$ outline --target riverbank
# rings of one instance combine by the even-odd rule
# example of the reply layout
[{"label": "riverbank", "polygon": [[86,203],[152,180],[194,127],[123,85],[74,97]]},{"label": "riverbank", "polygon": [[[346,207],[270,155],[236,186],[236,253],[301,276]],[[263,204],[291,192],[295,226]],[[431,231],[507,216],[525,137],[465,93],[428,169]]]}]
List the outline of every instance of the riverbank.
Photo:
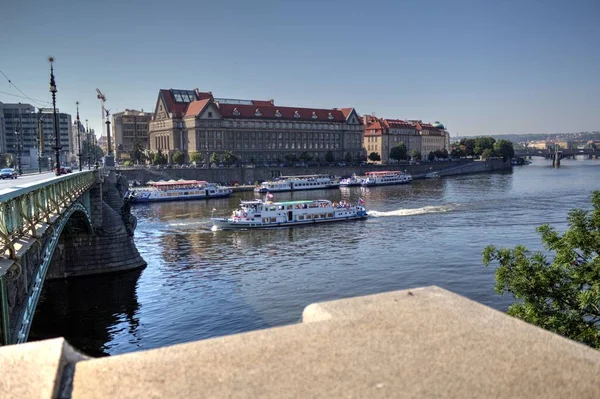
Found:
[{"label": "riverbank", "polygon": [[439,172],[440,176],[445,176],[486,172],[497,170],[511,170],[510,162],[504,162],[500,159],[481,161],[466,160],[441,162],[428,162],[417,165],[373,165],[346,167],[334,166],[300,167],[273,167],[251,168],[225,168],[203,169],[193,168],[185,169],[119,168],[119,172],[125,176],[129,181],[137,181],[145,184],[150,181],[169,180],[202,180],[221,183],[233,186],[238,185],[248,185],[253,186],[255,182],[259,182],[272,179],[279,176],[306,175],[320,174],[337,176],[363,175],[367,172],[386,170],[401,170],[411,174],[415,179],[424,178],[427,173],[434,172]]}]

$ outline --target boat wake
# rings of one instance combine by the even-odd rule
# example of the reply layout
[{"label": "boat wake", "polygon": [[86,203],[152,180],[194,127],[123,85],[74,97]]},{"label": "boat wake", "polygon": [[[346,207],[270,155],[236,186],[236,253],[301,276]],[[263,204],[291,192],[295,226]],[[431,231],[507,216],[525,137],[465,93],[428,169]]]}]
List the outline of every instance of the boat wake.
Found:
[{"label": "boat wake", "polygon": [[451,211],[457,208],[455,205],[447,204],[449,205],[433,206],[426,206],[421,208],[407,209],[401,209],[390,211],[383,211],[369,210],[368,215],[372,217],[384,217],[405,216],[409,216],[425,214],[434,213],[441,213]]}]

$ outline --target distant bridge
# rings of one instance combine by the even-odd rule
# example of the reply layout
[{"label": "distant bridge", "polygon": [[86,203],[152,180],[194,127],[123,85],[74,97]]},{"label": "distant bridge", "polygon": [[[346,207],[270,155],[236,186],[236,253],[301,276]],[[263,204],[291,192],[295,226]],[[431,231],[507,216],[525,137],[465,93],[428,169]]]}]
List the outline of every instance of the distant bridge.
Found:
[{"label": "distant bridge", "polygon": [[590,159],[595,158],[597,159],[600,155],[600,150],[588,149],[564,149],[556,151],[553,149],[540,150],[534,149],[530,149],[526,150],[515,150],[515,157],[534,157],[532,156],[548,158],[546,159],[554,158],[556,153],[558,153],[559,158],[571,158],[577,156],[582,156],[586,157]]},{"label": "distant bridge", "polygon": [[17,180],[14,187],[2,190],[0,196],[0,345],[26,342],[45,278],[58,278],[131,269],[146,266],[133,243],[133,231],[136,222],[123,202],[120,186],[127,185],[125,180],[117,177],[113,171],[91,170],[51,178],[29,184],[19,185]]}]

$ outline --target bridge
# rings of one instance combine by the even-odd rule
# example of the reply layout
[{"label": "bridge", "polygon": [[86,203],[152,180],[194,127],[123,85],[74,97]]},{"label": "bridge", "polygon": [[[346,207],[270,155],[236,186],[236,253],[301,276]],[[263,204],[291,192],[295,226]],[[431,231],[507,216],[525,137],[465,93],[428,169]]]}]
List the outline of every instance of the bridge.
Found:
[{"label": "bridge", "polygon": [[560,150],[556,151],[552,149],[540,150],[542,149],[527,149],[525,150],[515,150],[515,157],[534,157],[532,156],[543,157],[549,159],[554,158],[556,153],[558,153],[559,158],[563,159],[566,158],[572,158],[576,156],[582,156],[587,157],[590,159],[595,158],[597,159],[600,155],[600,150],[588,149],[568,149]]},{"label": "bridge", "polygon": [[48,174],[12,180],[0,183],[0,289],[0,345],[26,342],[45,279],[61,278],[134,269],[144,267],[145,263],[137,251],[133,239],[136,221],[129,211],[129,204],[122,199],[128,185],[127,180],[110,170],[98,169],[69,174],[56,177]]}]

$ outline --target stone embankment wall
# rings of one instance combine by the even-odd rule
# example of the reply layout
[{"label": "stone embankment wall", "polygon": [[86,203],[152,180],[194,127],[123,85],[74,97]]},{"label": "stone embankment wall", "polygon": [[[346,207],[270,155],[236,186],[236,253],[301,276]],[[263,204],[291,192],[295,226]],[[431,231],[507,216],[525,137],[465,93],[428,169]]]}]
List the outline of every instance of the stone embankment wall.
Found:
[{"label": "stone embankment wall", "polygon": [[75,225],[66,226],[54,255],[51,266],[48,272],[47,278],[59,278],[129,270],[143,267],[147,264],[140,255],[134,243],[133,235],[137,221],[130,213],[129,205],[122,200],[129,184],[125,178],[113,172],[104,177],[104,182],[98,184],[90,190],[90,201],[93,226],[93,231],[86,231]]},{"label": "stone embankment wall", "polygon": [[138,181],[144,184],[149,181],[154,181],[175,179],[204,180],[212,182],[245,184],[272,179],[273,177],[280,176],[319,174],[342,176],[355,173],[361,175],[368,171],[399,170],[406,171],[416,178],[432,171],[441,171],[452,168],[458,168],[451,174],[474,173],[511,168],[510,163],[506,163],[501,160],[491,160],[479,162],[468,160],[459,160],[461,161],[425,163],[418,165],[397,165],[391,164],[380,166],[370,165],[366,166],[346,167],[329,166],[323,167],[297,167],[293,168],[279,167],[241,168],[199,169],[198,168],[182,169],[123,168],[118,171],[130,181]]}]

